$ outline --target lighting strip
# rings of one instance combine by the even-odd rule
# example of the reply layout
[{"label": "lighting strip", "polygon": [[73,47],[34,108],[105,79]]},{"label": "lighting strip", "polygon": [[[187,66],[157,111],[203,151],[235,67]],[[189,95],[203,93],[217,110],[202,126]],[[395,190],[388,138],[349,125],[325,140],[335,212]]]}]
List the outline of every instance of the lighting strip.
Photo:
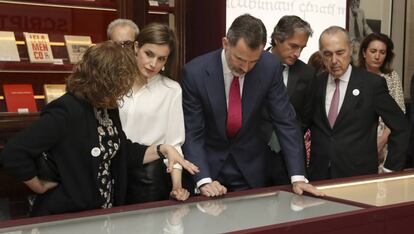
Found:
[{"label": "lighting strip", "polygon": [[343,187],[347,187],[357,185],[370,184],[368,183],[380,182],[391,181],[395,180],[413,178],[414,176],[414,174],[410,174],[412,175],[407,175],[403,176],[393,177],[380,179],[370,180],[355,182],[344,183],[333,185],[320,186],[316,186],[316,188],[323,190],[323,189],[327,189]]},{"label": "lighting strip", "polygon": [[152,14],[165,15],[169,14],[169,12],[165,11],[148,11],[149,14]]},{"label": "lighting strip", "polygon": [[13,4],[23,5],[40,6],[54,7],[61,8],[81,9],[93,10],[110,11],[117,11],[116,9],[108,8],[90,7],[79,6],[71,5],[62,5],[52,4],[42,3],[24,2],[20,2],[10,1],[0,0],[0,3]]},{"label": "lighting strip", "polygon": [[[50,42],[48,43],[52,46],[65,46],[65,43],[63,42]],[[16,41],[16,45],[24,45],[26,44],[25,41]],[[94,43],[88,44],[84,43],[86,45],[90,45],[92,46],[96,44]],[[82,43],[77,43],[80,44]]]},{"label": "lighting strip", "polygon": [[[65,46],[65,43],[63,42],[50,42],[48,43],[52,46]],[[16,45],[24,45],[26,44],[25,41],[16,41]]]},{"label": "lighting strip", "polygon": [[[45,99],[45,96],[43,95],[34,95],[34,99],[39,100]],[[4,96],[0,96],[0,100],[4,100]]]}]

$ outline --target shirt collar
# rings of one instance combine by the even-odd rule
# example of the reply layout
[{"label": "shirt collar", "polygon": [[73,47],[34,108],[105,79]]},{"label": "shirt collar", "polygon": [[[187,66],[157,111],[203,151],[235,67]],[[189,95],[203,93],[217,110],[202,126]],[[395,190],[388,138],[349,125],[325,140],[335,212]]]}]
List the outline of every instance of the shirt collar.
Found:
[{"label": "shirt collar", "polygon": [[[348,82],[349,81],[352,70],[352,66],[350,65],[348,65],[348,67],[345,73],[340,77],[339,76],[339,80],[346,82]],[[329,78],[330,82],[334,82],[335,78],[330,74],[329,73]]]},{"label": "shirt collar", "polygon": [[225,54],[225,50],[223,48],[221,55],[222,63],[223,71],[224,75],[227,75],[232,74],[232,73],[228,65]]},{"label": "shirt collar", "polygon": [[225,50],[223,48],[221,55],[223,71],[223,75],[226,76],[231,76],[229,77],[238,76],[240,80],[244,78],[246,74],[240,75],[233,74],[228,65],[225,54]]}]

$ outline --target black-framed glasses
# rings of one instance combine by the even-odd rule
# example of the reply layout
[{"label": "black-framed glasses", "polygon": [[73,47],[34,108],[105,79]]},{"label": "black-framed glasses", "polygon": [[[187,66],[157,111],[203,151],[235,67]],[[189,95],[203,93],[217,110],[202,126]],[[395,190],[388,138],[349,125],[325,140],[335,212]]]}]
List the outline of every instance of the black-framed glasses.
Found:
[{"label": "black-framed glasses", "polygon": [[133,49],[134,47],[134,43],[136,42],[128,40],[126,41],[120,41],[119,44],[123,47],[121,48],[126,48]]}]

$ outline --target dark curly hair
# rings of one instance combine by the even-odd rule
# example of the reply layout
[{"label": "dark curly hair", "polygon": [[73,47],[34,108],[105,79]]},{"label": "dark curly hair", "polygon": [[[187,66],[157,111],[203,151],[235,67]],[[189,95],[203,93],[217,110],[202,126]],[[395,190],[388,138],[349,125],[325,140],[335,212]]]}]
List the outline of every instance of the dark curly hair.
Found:
[{"label": "dark curly hair", "polygon": [[367,49],[369,45],[372,41],[380,41],[386,45],[386,56],[383,63],[380,67],[380,71],[383,73],[387,74],[393,71],[392,65],[393,59],[395,55],[393,51],[394,47],[393,41],[386,35],[381,33],[378,33],[374,32],[365,37],[360,46],[360,49],[358,55],[358,67],[365,69],[367,69],[365,59],[363,55],[363,54]]},{"label": "dark curly hair", "polygon": [[124,48],[120,45],[112,41],[107,41],[96,45],[89,48],[84,54],[81,61],[74,67],[74,72],[67,78],[67,90],[78,98],[86,101],[96,108],[118,108],[118,101],[122,100],[123,96],[129,93],[134,83],[137,79],[144,82],[139,74],[137,63],[132,49]]}]

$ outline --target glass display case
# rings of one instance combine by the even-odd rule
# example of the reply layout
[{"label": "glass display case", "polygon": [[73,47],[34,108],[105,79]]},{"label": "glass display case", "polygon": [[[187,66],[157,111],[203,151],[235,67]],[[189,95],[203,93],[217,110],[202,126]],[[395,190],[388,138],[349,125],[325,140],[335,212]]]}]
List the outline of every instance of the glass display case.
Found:
[{"label": "glass display case", "polygon": [[6,223],[0,224],[0,232],[18,233],[87,233],[91,234],[98,233],[185,233],[224,233],[257,228],[273,225],[285,225],[289,223],[307,220],[359,210],[359,207],[307,196],[300,196],[286,191],[274,191],[270,192],[203,201],[182,203],[161,207],[157,207],[89,216],[81,218],[70,215],[67,219],[61,220],[62,216],[50,216],[49,220],[45,219],[41,222],[37,219],[32,219],[33,223],[20,226],[7,227]]}]

